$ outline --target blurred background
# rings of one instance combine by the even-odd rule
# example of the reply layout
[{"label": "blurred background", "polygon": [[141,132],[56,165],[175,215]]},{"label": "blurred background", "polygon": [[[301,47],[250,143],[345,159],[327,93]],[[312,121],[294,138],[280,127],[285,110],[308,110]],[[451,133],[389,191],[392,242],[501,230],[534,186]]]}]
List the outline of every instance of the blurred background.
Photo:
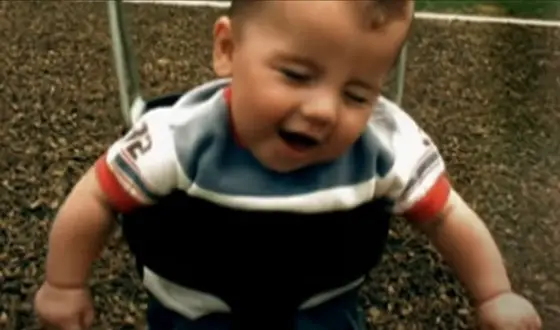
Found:
[{"label": "blurred background", "polygon": [[[560,23],[547,25],[524,21],[511,25],[493,22],[451,21],[418,17],[408,46],[403,106],[437,142],[447,163],[456,188],[487,222],[503,251],[516,289],[533,300],[542,315],[547,330],[560,329],[560,92]],[[0,112],[0,329],[13,330],[39,329],[32,315],[31,298],[42,278],[47,232],[56,211],[77,179],[125,128],[119,111],[119,93],[113,62],[106,4],[102,2],[44,1],[0,1]],[[458,282],[426,241],[415,233],[400,219],[393,223],[389,245],[381,267],[373,271],[363,294],[363,303],[373,329],[474,329],[469,302]],[[139,63],[142,91],[151,97],[188,89],[213,77],[210,65],[212,23],[224,11],[220,8],[125,4],[132,42]],[[96,267],[92,284],[98,313],[96,329],[142,329],[145,298],[126,247],[117,233]],[[560,1],[418,1],[417,9],[422,12],[467,14],[488,17],[509,17],[554,20],[560,15]]]}]

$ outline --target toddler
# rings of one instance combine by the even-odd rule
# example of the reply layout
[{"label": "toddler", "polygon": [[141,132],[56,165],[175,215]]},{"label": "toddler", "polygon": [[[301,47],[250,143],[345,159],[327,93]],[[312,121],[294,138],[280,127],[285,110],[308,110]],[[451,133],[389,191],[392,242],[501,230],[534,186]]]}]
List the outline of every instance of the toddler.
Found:
[{"label": "toddler", "polygon": [[92,265],[117,222],[118,215],[150,300],[147,315],[150,330],[260,329],[336,330],[365,329],[365,317],[360,313],[357,295],[366,274],[380,261],[392,215],[402,215],[428,236],[471,293],[483,329],[532,330],[541,328],[539,317],[530,302],[512,291],[501,257],[487,227],[451,187],[442,158],[433,142],[403,110],[379,94],[406,38],[413,18],[413,0],[326,1],[277,1],[235,0],[228,15],[219,18],[214,25],[213,69],[218,77],[179,96],[151,105],[126,135],[116,141],[75,186],[56,217],[50,234],[45,281],[35,297],[36,313],[49,329],[86,330],[93,321],[93,310],[87,282]]}]

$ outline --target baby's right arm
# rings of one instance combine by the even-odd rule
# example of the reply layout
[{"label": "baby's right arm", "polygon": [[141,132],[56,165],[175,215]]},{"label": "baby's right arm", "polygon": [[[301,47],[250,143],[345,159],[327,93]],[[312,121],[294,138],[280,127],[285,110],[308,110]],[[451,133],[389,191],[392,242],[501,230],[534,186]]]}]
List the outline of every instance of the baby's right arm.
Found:
[{"label": "baby's right arm", "polygon": [[50,232],[46,270],[46,282],[59,287],[82,287],[86,285],[92,264],[99,255],[115,223],[114,214],[118,212],[125,213],[142,206],[152,204],[160,197],[170,192],[177,184],[177,164],[175,154],[173,136],[167,120],[166,108],[146,115],[122,138],[113,144],[109,149],[83,177],[76,185],[59,211]]},{"label": "baby's right arm", "polygon": [[80,288],[86,286],[88,277],[92,263],[99,255],[113,227],[114,222],[114,213],[110,202],[100,186],[93,166],[87,172],[75,186],[60,209],[53,224],[49,237],[48,252],[46,266],[46,274],[45,281],[54,286],[61,288]]}]

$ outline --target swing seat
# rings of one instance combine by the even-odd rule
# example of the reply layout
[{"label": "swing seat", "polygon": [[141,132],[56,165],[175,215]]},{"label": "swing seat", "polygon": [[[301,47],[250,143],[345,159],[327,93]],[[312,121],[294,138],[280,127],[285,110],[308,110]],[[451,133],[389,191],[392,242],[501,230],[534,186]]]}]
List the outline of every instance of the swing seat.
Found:
[{"label": "swing seat", "polygon": [[[380,261],[388,235],[391,216],[387,211],[386,201],[374,201],[349,211],[313,214],[255,211],[250,212],[217,206],[208,201],[191,197],[182,191],[174,191],[155,205],[136,210],[121,217],[124,238],[135,258],[137,269],[142,279],[144,266],[171,282],[215,295],[225,301],[232,310],[234,329],[255,329],[267,321],[274,320],[269,330],[293,330],[294,315],[303,302],[313,296],[351,283],[361,278]],[[147,102],[144,113],[165,106],[173,106],[183,94],[169,94]]]},{"label": "swing seat", "polygon": [[180,98],[183,94],[184,93],[169,93],[171,94],[167,94],[160,97],[153,98],[147,101],[143,113],[145,113],[157,108],[162,107],[168,107],[174,105]]}]

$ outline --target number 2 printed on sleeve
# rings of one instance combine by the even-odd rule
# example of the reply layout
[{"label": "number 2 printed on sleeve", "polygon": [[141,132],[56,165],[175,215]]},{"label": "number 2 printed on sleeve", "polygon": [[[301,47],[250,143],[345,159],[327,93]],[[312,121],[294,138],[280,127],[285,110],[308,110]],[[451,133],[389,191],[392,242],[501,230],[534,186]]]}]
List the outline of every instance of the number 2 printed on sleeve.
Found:
[{"label": "number 2 printed on sleeve", "polygon": [[132,130],[129,134],[125,139],[127,144],[125,149],[129,153],[131,157],[135,160],[140,156],[144,154],[150,150],[152,146],[152,141],[151,137],[149,133],[148,126],[144,121],[140,126]]}]

